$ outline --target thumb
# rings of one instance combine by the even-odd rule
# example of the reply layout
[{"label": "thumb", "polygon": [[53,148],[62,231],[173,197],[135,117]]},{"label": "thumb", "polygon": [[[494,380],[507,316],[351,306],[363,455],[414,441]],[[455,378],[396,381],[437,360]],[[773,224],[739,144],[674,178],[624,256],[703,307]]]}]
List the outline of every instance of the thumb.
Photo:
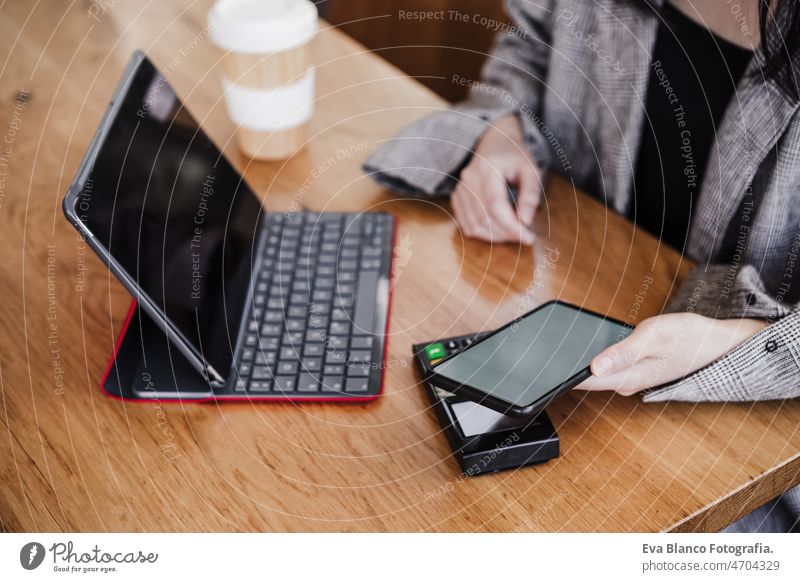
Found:
[{"label": "thumb", "polygon": [[592,359],[590,366],[591,371],[595,376],[602,377],[624,370],[632,366],[638,361],[639,357],[638,350],[635,349],[636,339],[631,335],[614,345],[606,349]]},{"label": "thumb", "polygon": [[520,221],[527,226],[530,226],[533,220],[536,208],[539,206],[541,195],[541,188],[539,172],[532,161],[525,160],[520,162],[520,166],[518,170],[518,193],[517,208]]}]

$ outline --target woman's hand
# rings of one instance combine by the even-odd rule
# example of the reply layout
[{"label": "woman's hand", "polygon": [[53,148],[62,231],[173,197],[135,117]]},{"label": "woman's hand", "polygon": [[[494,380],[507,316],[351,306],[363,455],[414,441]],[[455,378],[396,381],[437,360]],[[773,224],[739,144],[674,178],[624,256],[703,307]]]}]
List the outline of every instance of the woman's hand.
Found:
[{"label": "woman's hand", "polygon": [[682,378],[711,363],[740,345],[768,325],[766,321],[754,319],[738,319],[718,320],[692,313],[677,313],[652,317],[641,322],[627,338],[603,351],[592,360],[590,367],[593,375],[576,388],[585,390],[613,390],[624,395],[630,395],[640,391]]},{"label": "woman's hand", "polygon": [[[482,137],[469,164],[461,171],[460,180],[451,197],[452,205],[456,220],[464,233],[468,236],[495,242],[519,242],[530,245],[536,236],[529,229],[541,197],[541,184],[539,168],[525,146],[519,121],[516,116],[512,115],[497,121]],[[509,200],[507,183],[517,186],[517,208],[516,212]]]}]

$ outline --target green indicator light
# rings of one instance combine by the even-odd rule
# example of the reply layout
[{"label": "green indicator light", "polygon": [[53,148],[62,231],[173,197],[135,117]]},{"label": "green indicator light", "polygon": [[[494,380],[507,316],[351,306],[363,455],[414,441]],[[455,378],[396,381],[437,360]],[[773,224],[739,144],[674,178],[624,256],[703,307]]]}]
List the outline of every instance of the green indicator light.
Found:
[{"label": "green indicator light", "polygon": [[429,360],[441,358],[445,356],[445,350],[442,344],[437,342],[429,345],[426,348],[426,354]]}]

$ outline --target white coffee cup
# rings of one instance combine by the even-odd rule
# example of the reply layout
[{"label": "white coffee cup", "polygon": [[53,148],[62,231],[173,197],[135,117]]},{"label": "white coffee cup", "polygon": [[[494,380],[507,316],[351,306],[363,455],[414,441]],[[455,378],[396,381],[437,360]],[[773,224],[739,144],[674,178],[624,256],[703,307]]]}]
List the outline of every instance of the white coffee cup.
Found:
[{"label": "white coffee cup", "polygon": [[237,127],[237,139],[240,149],[247,155],[256,159],[277,160],[288,158],[300,149],[307,139],[309,122],[314,110],[314,70],[309,47],[317,32],[318,16],[316,6],[309,0],[217,0],[208,15],[209,34],[213,42],[225,51],[223,84],[227,109],[230,117]]}]

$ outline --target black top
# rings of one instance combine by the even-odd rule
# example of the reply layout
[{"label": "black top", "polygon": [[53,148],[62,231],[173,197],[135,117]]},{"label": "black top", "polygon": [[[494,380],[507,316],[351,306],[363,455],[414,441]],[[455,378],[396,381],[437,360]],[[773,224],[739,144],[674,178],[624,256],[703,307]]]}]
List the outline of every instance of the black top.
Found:
[{"label": "black top", "polygon": [[672,246],[682,251],[686,243],[693,207],[699,194],[705,169],[717,128],[753,53],[717,36],[666,2],[653,53],[646,102],[647,117],[644,122],[640,151],[634,181],[634,194],[629,217]]}]

